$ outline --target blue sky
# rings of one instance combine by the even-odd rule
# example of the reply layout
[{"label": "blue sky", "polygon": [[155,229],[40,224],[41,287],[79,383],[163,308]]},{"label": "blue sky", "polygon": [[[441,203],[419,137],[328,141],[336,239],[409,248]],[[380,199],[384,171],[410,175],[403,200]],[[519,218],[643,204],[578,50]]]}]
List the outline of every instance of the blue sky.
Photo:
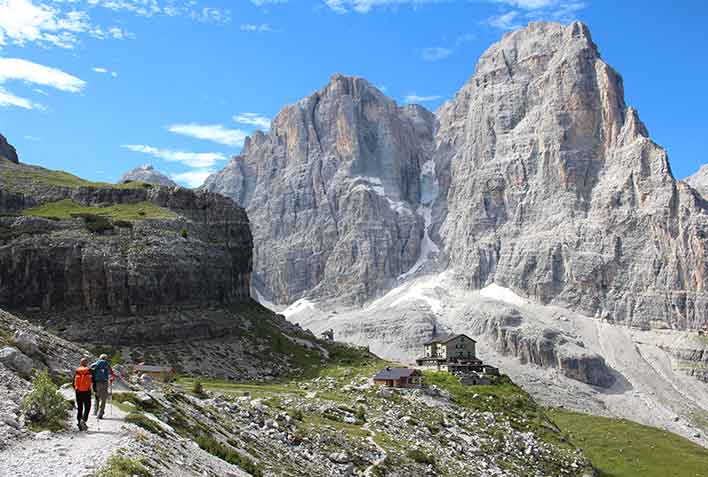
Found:
[{"label": "blue sky", "polygon": [[209,172],[217,170],[240,149],[244,136],[257,128],[264,128],[280,109],[323,86],[334,72],[362,76],[399,102],[418,102],[433,110],[454,94],[473,72],[477,57],[506,31],[535,19],[582,20],[588,24],[605,60],[623,74],[627,102],[637,108],[655,141],[667,148],[675,176],[682,179],[707,161],[708,59],[706,55],[708,2],[561,0],[0,0],[0,131],[17,147],[22,161],[71,172],[93,180],[116,181],[124,171],[148,162],[186,185],[198,185]]}]

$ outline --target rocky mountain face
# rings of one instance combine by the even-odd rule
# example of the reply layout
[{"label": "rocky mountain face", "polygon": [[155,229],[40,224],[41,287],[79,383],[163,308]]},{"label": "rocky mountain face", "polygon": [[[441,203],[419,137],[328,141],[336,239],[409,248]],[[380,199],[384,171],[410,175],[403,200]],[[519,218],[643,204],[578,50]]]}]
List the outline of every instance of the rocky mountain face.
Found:
[{"label": "rocky mountain face", "polygon": [[19,162],[18,156],[16,151],[14,147],[10,144],[9,144],[4,136],[0,134],[0,157],[4,158],[12,162],[17,163]]},{"label": "rocky mountain face", "polygon": [[169,187],[176,187],[177,184],[162,173],[154,169],[153,165],[143,165],[125,173],[119,182],[124,183],[134,181]]},{"label": "rocky mountain face", "polygon": [[462,271],[469,286],[477,289],[493,281],[544,303],[564,304],[618,322],[641,327],[700,328],[708,323],[706,268],[707,209],[705,201],[687,185],[673,178],[665,151],[652,142],[636,111],[624,104],[622,78],[602,60],[586,26],[577,22],[565,26],[553,23],[531,23],[528,28],[508,34],[483,54],[473,76],[457,95],[438,112],[439,123],[435,156],[442,195],[435,208],[435,233],[452,266]]},{"label": "rocky mountain face", "polygon": [[708,164],[704,164],[697,172],[683,180],[695,189],[704,197],[708,196]]},{"label": "rocky mountain face", "polygon": [[246,141],[243,152],[224,169],[207,180],[203,189],[228,195],[248,211],[254,233],[254,282],[267,297],[281,303],[288,303],[313,290],[320,296],[338,297],[358,303],[395,283],[396,278],[414,266],[420,254],[424,236],[425,221],[416,212],[423,194],[421,177],[430,161],[435,120],[432,114],[417,106],[400,107],[363,79],[335,75],[326,86],[312,95],[282,110],[274,120],[268,134],[257,132]]},{"label": "rocky mountain face", "polygon": [[694,329],[708,325],[706,238],[708,226],[706,201],[684,182],[673,179],[665,150],[652,142],[636,111],[625,104],[622,77],[603,61],[586,25],[577,22],[567,25],[539,22],[505,36],[482,55],[473,76],[434,116],[420,107],[400,108],[362,80],[338,76],[324,89],[281,112],[268,136],[258,132],[225,170],[210,178],[205,188],[226,194],[246,207],[254,225],[256,281],[276,303],[288,303],[305,294],[318,299],[337,296],[361,303],[425,267],[425,258],[432,257],[461,272],[468,287],[477,289],[494,282],[540,302],[570,306],[585,313],[634,326]]}]

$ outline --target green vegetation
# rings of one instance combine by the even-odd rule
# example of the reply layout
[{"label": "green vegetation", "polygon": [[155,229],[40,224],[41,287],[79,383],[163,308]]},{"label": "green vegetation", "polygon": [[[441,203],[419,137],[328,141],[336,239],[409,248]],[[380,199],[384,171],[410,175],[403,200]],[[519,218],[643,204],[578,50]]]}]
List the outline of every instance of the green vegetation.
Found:
[{"label": "green vegetation", "polygon": [[423,464],[435,466],[435,461],[434,456],[427,454],[419,449],[412,449],[407,454],[409,458],[420,464]]},{"label": "green vegetation", "polygon": [[32,382],[33,386],[33,390],[24,398],[21,404],[21,408],[26,417],[31,423],[32,430],[37,431],[45,430],[58,431],[63,430],[66,426],[66,419],[68,415],[69,405],[62,396],[58,393],[58,389],[47,372],[43,371],[36,375]]},{"label": "green vegetation", "polygon": [[139,412],[132,412],[125,417],[125,422],[127,422],[136,425],[154,434],[164,437],[167,435],[161,425],[154,421],[154,420]]},{"label": "green vegetation", "polygon": [[63,171],[56,171],[45,169],[40,167],[23,164],[15,164],[5,159],[0,158],[0,182],[3,182],[6,189],[13,192],[26,192],[33,189],[53,187],[78,188],[82,187],[105,188],[133,189],[140,188],[149,188],[151,185],[139,182],[133,182],[125,184],[115,184],[94,182],[88,181]]},{"label": "green vegetation", "polygon": [[149,202],[144,202],[124,204],[119,204],[107,207],[95,207],[83,206],[69,199],[59,201],[24,210],[20,213],[25,216],[33,216],[66,220],[80,217],[85,219],[93,217],[103,217],[123,221],[147,219],[170,219],[176,217],[175,213],[167,209],[158,206]]},{"label": "green vegetation", "polygon": [[239,453],[229,446],[225,445],[208,435],[200,434],[195,438],[195,442],[204,450],[215,456],[220,458],[225,461],[238,466],[255,477],[262,477],[263,473],[261,467],[256,464],[246,456]]},{"label": "green vegetation", "polygon": [[152,473],[147,468],[137,461],[121,456],[112,456],[109,460],[106,466],[96,474],[96,477],[151,477]]},{"label": "green vegetation", "polygon": [[188,233],[187,229],[183,228],[182,228],[180,232],[181,237],[185,239],[189,238],[188,237]]},{"label": "green vegetation", "polygon": [[602,477],[694,477],[706,475],[708,467],[708,450],[681,437],[672,433],[621,419],[614,419],[560,410],[551,410],[550,414],[553,419],[574,444],[582,448]]},{"label": "green vegetation", "polygon": [[205,396],[205,392],[201,381],[198,377],[192,384],[192,393],[196,396],[202,398]]}]

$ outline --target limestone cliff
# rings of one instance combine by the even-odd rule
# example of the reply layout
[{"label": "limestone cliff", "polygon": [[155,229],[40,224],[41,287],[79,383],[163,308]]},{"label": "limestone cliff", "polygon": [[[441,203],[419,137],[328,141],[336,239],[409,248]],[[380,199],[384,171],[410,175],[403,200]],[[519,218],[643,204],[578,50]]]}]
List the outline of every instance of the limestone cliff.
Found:
[{"label": "limestone cliff", "polygon": [[19,162],[18,156],[16,151],[14,147],[10,144],[9,144],[4,136],[0,134],[0,156],[12,162],[17,163]]},{"label": "limestone cliff", "polygon": [[532,23],[526,28],[506,35],[482,55],[474,75],[454,98],[440,109],[435,158],[442,195],[437,203],[435,230],[451,265],[463,272],[470,287],[477,289],[493,281],[541,301],[564,304],[620,322],[643,327],[697,328],[708,323],[708,302],[706,294],[706,234],[708,227],[706,202],[684,183],[673,179],[666,152],[652,142],[636,111],[625,104],[621,77],[602,60],[586,26],[578,22],[565,26],[555,23]]},{"label": "limestone cliff", "polygon": [[704,197],[708,197],[708,164],[704,164],[697,172],[683,180],[696,190]]},{"label": "limestone cliff", "polygon": [[409,270],[418,258],[423,237],[423,221],[416,212],[421,196],[421,169],[430,156],[434,126],[433,114],[414,106],[400,107],[363,79],[335,75],[326,87],[279,112],[267,134],[257,132],[247,140],[242,153],[222,171],[206,180],[205,189],[226,194],[246,208],[252,223],[256,247],[254,253],[254,281],[267,297],[282,303],[292,302],[307,292],[359,302],[392,285],[398,276]]}]

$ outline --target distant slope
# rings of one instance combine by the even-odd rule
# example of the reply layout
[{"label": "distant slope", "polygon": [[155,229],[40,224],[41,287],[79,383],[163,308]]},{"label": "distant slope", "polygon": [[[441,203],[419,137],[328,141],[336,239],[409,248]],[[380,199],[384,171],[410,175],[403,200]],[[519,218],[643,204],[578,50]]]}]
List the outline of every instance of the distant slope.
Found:
[{"label": "distant slope", "polygon": [[122,183],[136,181],[156,185],[171,187],[175,187],[178,185],[162,173],[154,169],[153,165],[143,165],[127,172],[123,175],[120,181]]},{"label": "distant slope", "polygon": [[697,172],[690,176],[685,178],[684,181],[686,182],[699,192],[704,198],[708,197],[708,164],[703,164]]},{"label": "distant slope", "polygon": [[665,431],[621,419],[606,418],[560,410],[552,410],[549,414],[574,445],[582,448],[602,477],[692,477],[708,475],[708,450],[681,437]]}]

